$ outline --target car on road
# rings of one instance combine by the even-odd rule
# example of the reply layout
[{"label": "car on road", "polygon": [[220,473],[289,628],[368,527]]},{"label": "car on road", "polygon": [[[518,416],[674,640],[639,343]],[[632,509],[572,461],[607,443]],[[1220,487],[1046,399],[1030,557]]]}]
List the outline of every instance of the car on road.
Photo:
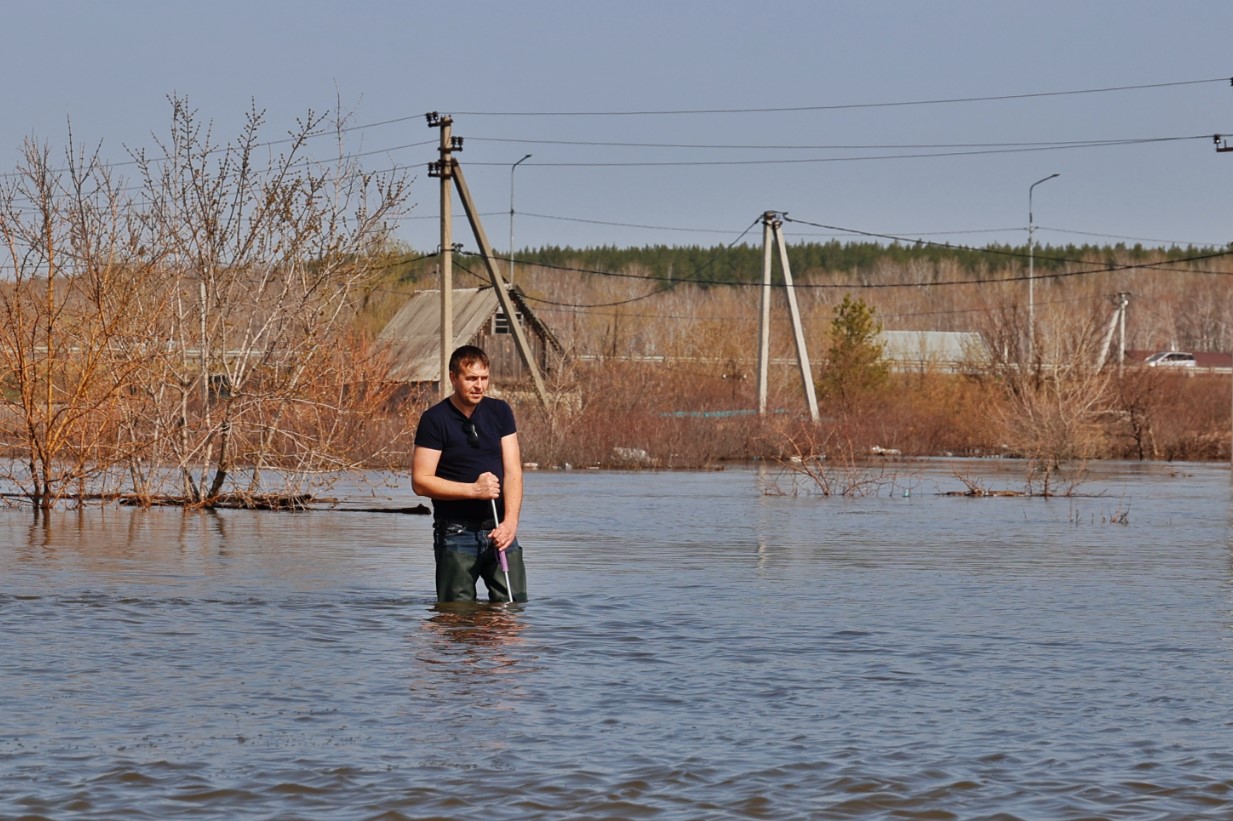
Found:
[{"label": "car on road", "polygon": [[1152,354],[1146,359],[1144,364],[1150,367],[1195,367],[1196,361],[1193,353],[1177,351],[1165,351]]}]

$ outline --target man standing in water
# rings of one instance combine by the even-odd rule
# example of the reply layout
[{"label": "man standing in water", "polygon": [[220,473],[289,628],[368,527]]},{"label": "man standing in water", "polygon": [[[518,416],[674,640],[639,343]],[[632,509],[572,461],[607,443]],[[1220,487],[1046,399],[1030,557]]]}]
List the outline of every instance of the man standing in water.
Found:
[{"label": "man standing in water", "polygon": [[[468,345],[453,351],[448,365],[453,394],[428,409],[421,417],[415,436],[412,463],[412,483],[415,493],[433,499],[437,599],[441,602],[477,600],[476,581],[483,577],[491,601],[527,601],[526,578],[521,548],[516,538],[523,493],[523,482],[520,451],[513,412],[506,402],[485,395],[489,386],[489,360],[482,349]],[[506,589],[506,576],[499,570],[498,550],[508,558],[510,591]],[[499,519],[493,519],[494,499]]]}]

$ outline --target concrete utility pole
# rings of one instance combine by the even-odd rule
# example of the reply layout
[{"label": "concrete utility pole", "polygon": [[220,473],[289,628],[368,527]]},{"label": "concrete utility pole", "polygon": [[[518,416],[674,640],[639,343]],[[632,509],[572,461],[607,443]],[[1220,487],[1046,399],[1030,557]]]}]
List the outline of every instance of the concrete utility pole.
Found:
[{"label": "concrete utility pole", "polygon": [[793,330],[800,374],[811,421],[816,424],[820,421],[815,389],[800,314],[795,295],[786,248],[781,231],[782,221],[775,212],[768,211],[763,214],[764,233],[764,268],[763,273],[758,374],[759,388],[759,413],[764,415],[766,411],[769,361],[769,338],[770,318],[772,237],[777,245],[785,284],[785,288]]},{"label": "concrete utility pole", "polygon": [[1126,355],[1125,333],[1126,311],[1128,305],[1130,294],[1127,292],[1119,292],[1116,296],[1119,308],[1118,314],[1119,328],[1119,342],[1118,373],[1119,379],[1123,375],[1125,355]]},{"label": "concrete utility pole", "polygon": [[515,260],[514,259],[514,219],[515,215],[514,198],[514,173],[517,167],[526,160],[531,158],[532,154],[527,154],[520,159],[512,164],[510,178],[509,243],[509,275],[508,282],[511,287],[514,283]]},{"label": "concrete utility pole", "polygon": [[452,152],[462,150],[462,138],[450,135],[452,119],[433,112],[426,115],[430,127],[442,128],[440,151],[442,159],[429,165],[429,176],[441,177],[441,227],[443,260],[441,283],[441,317],[442,399],[449,394],[448,359],[454,347],[452,293],[452,220],[449,189],[451,179],[456,186],[489,274],[490,281],[502,310],[506,315],[520,355],[532,378],[541,401],[546,408],[550,403],[535,357],[520,323],[506,284],[497,269],[496,260],[467,185],[461,167]]},{"label": "concrete utility pole", "polygon": [[1100,370],[1106,361],[1110,344],[1116,331],[1121,328],[1118,359],[1118,377],[1122,376],[1125,351],[1125,313],[1129,298],[1129,293],[1119,291],[1113,299],[1115,307],[1110,319],[1094,364],[1096,370]]},{"label": "concrete utility pole", "polygon": [[[1217,153],[1233,152],[1233,146],[1229,146],[1221,134],[1214,134],[1213,139]],[[1231,434],[1230,457],[1232,463],[1233,461],[1233,421],[1231,421]],[[1233,420],[1233,405],[1231,405],[1231,420]],[[1231,85],[1233,85],[1233,79],[1231,79]],[[1231,382],[1233,382],[1233,376],[1231,376]]]},{"label": "concrete utility pole", "polygon": [[1029,269],[1028,284],[1029,289],[1028,346],[1028,355],[1029,362],[1033,361],[1035,356],[1035,322],[1034,299],[1034,224],[1032,206],[1033,189],[1040,184],[1060,176],[1060,173],[1054,173],[1029,185],[1028,232]]},{"label": "concrete utility pole", "polygon": [[758,405],[759,415],[765,415],[768,401],[768,374],[769,352],[772,256],[772,233],[771,224],[773,217],[772,212],[766,212],[763,217],[763,276],[760,294],[758,380]]}]

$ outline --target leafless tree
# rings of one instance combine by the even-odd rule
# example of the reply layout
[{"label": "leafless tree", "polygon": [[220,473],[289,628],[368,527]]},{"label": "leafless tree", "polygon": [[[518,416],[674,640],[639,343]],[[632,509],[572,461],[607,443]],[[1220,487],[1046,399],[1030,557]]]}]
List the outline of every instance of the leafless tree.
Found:
[{"label": "leafless tree", "polygon": [[0,434],[9,450],[22,454],[17,463],[6,463],[3,472],[39,510],[49,508],[71,493],[80,498],[106,490],[101,482],[117,459],[136,457],[144,446],[118,428],[132,379],[147,358],[144,301],[150,297],[148,271],[157,258],[144,253],[128,196],[97,153],[77,150],[70,135],[64,159],[54,163],[49,147],[28,139],[17,172],[0,179],[0,236],[4,243],[3,282],[0,286],[0,359],[5,371],[0,403]]},{"label": "leafless tree", "polygon": [[[225,491],[241,456],[250,471],[246,491],[260,490],[270,463],[299,475],[337,467],[328,441],[330,427],[317,427],[318,436],[307,439],[293,435],[284,421],[308,413],[342,413],[343,407],[314,386],[346,384],[345,365],[333,356],[360,289],[375,274],[372,261],[388,241],[388,223],[405,205],[409,185],[404,172],[367,173],[343,149],[344,117],[308,113],[283,140],[263,142],[264,113],[252,108],[237,139],[221,145],[184,98],[172,98],[170,135],[155,154],[135,153],[142,180],[144,226],[150,245],[163,249],[164,286],[173,297],[165,331],[168,356],[161,360],[163,374],[150,382],[161,392],[152,426],[171,435],[159,436],[188,500],[205,504]],[[309,146],[318,138],[333,133],[337,150],[328,160],[317,160]]]},{"label": "leafless tree", "polygon": [[[377,460],[403,436],[397,414],[381,417],[391,393],[382,356],[350,332],[355,298],[376,273],[389,242],[389,226],[405,206],[409,185],[405,172],[366,173],[344,149],[345,117],[308,114],[284,140],[262,141],[263,114],[253,109],[237,139],[220,145],[184,99],[171,99],[171,132],[154,153],[134,152],[141,183],[135,196],[96,152],[77,149],[70,134],[64,159],[54,163],[48,147],[28,140],[17,172],[0,177],[0,276],[0,445],[21,458],[0,470],[40,510],[67,498],[114,497],[123,492],[148,500],[166,493],[169,476],[190,504],[212,504],[223,492],[236,492],[238,465],[249,471],[243,493],[259,493],[272,473],[281,489],[364,458]],[[363,436],[364,420],[378,417],[385,435]],[[310,147],[329,143],[328,158],[319,160]]]},{"label": "leafless tree", "polygon": [[1098,315],[1068,314],[1060,310],[1035,330],[1035,345],[1026,345],[1022,315],[1011,307],[995,315],[986,331],[991,357],[990,370],[1004,390],[992,413],[1001,426],[1006,447],[1026,458],[1028,490],[1045,495],[1071,492],[1084,480],[1088,461],[1103,454],[1106,444],[1102,419],[1109,407],[1112,371],[1097,367],[1097,352],[1103,341],[1103,321]]}]

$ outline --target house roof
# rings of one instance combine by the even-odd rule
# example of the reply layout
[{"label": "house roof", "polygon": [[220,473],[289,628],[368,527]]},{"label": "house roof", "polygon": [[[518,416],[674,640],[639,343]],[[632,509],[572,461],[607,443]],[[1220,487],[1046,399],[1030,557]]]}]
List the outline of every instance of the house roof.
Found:
[{"label": "house roof", "polygon": [[[409,382],[437,382],[442,374],[439,348],[441,332],[440,303],[441,293],[438,289],[414,293],[378,335],[378,341],[390,346],[395,362],[392,373],[395,378]],[[451,349],[472,342],[485,326],[500,309],[500,302],[491,286],[469,289],[452,290],[454,339]],[[511,287],[508,292],[515,307],[525,323],[546,339],[551,346],[560,350],[560,345],[550,331],[532,315],[518,287]]]}]

